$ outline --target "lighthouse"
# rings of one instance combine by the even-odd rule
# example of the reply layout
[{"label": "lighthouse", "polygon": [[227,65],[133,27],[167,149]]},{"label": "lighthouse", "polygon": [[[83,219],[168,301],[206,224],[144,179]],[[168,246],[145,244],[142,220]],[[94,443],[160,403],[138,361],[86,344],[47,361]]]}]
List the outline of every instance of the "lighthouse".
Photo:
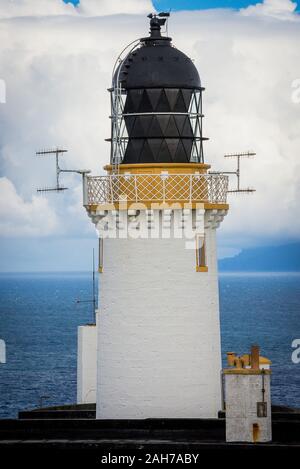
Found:
[{"label": "lighthouse", "polygon": [[[220,329],[216,231],[228,210],[226,199],[228,187],[228,176],[211,170],[204,157],[203,143],[206,139],[203,134],[202,86],[198,71],[191,59],[173,45],[171,38],[163,35],[162,28],[166,20],[166,14],[150,15],[150,35],[135,42],[117,61],[110,90],[111,100],[111,155],[103,176],[84,175],[84,205],[99,235],[99,302],[96,318],[96,326],[80,336],[81,364],[80,381],[81,395],[96,399],[97,419],[194,418],[216,418],[222,406]],[[84,383],[84,371],[88,367],[88,379]]]}]

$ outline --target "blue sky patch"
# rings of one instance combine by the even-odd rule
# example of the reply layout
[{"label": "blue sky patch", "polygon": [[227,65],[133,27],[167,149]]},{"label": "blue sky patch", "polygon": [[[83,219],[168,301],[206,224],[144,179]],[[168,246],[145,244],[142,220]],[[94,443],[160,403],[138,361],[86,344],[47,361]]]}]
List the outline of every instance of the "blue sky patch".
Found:
[{"label": "blue sky patch", "polygon": [[[254,5],[258,3],[263,3],[262,1],[256,0],[248,1],[250,0],[188,0],[153,0],[154,5],[157,10],[171,10],[175,11],[182,10],[197,10],[213,8],[231,8],[235,9],[244,8],[250,5]],[[67,3],[79,4],[79,0],[63,0]],[[299,11],[299,4],[296,9]]]}]

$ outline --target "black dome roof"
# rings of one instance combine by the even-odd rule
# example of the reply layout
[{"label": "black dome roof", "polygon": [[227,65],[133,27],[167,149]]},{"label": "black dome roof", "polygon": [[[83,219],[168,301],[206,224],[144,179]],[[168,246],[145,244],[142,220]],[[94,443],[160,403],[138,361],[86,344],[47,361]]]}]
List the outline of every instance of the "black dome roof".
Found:
[{"label": "black dome roof", "polygon": [[136,49],[120,64],[115,73],[114,80],[115,85],[118,78],[121,83],[124,89],[144,88],[189,88],[197,89],[201,88],[201,81],[197,70],[191,59],[182,52],[171,45],[171,38],[161,36],[160,31],[160,25],[157,25],[158,18],[153,18],[151,21],[150,37],[140,39],[140,47]]},{"label": "black dome roof", "polygon": [[[150,37],[140,39],[138,45],[119,65],[113,77],[113,85],[110,91],[115,93],[116,89],[121,90],[124,103],[121,112],[125,125],[120,136],[112,125],[112,138],[120,142],[121,164],[160,163],[186,163],[203,161],[202,130],[202,89],[199,74],[193,62],[183,53],[171,45],[171,38],[161,36],[161,26],[165,24],[167,14],[163,13],[156,15],[150,15]],[[116,107],[112,104],[112,115],[115,116],[117,111]],[[112,103],[118,98],[118,94],[113,94]]]},{"label": "black dome roof", "polygon": [[[126,89],[139,88],[190,88],[199,89],[201,85],[199,74],[193,62],[185,54],[174,47],[172,47],[168,41],[159,41],[159,44],[155,44],[150,41],[146,41],[148,42],[137,49],[121,64],[119,79],[122,83],[122,87]],[[118,69],[115,74],[119,73]]]}]

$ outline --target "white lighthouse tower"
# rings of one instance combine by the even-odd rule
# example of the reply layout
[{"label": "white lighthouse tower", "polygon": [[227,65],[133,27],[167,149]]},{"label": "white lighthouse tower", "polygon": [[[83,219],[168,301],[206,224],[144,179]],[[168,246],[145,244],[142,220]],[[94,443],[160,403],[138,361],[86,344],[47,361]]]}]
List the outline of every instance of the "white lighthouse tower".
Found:
[{"label": "white lighthouse tower", "polygon": [[[125,57],[120,59],[114,74],[111,91],[112,113],[111,162],[105,167],[106,175],[94,177],[84,176],[84,204],[99,234],[99,308],[97,313],[96,338],[89,342],[89,334],[81,334],[80,350],[87,350],[89,386],[94,387],[98,419],[189,418],[215,418],[221,408],[221,360],[216,230],[229,209],[226,201],[228,178],[224,174],[208,172],[210,166],[204,163],[202,124],[202,87],[198,72],[191,60],[172,45],[170,38],[162,36],[160,30],[165,21],[163,16],[150,15],[150,36],[141,39]],[[82,390],[87,383],[80,381],[79,385]],[[85,373],[80,373],[80,380],[84,380]]]}]

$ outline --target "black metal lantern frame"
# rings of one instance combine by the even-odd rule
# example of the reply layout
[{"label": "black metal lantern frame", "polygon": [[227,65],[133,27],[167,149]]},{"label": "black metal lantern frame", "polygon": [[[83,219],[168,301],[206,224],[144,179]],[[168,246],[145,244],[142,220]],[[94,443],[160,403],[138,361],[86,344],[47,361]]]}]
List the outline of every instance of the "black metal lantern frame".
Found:
[{"label": "black metal lantern frame", "polygon": [[112,86],[109,90],[111,95],[111,138],[106,140],[111,141],[111,155],[110,160],[113,167],[113,172],[118,172],[118,168],[121,163],[146,162],[150,161],[163,162],[183,162],[204,163],[203,141],[208,139],[204,137],[202,132],[203,124],[202,97],[203,87],[185,88],[164,87],[140,88],[127,88],[125,83],[126,79],[128,64],[141,45],[141,41],[137,39],[125,47],[117,59],[112,73]]},{"label": "black metal lantern frame", "polygon": [[[204,163],[203,146],[203,141],[208,139],[203,137],[202,128],[203,115],[202,110],[202,92],[204,88],[198,89],[185,90],[189,95],[189,105],[185,112],[164,110],[154,110],[143,106],[143,111],[139,112],[138,105],[134,112],[127,112],[128,104],[128,99],[133,92],[146,93],[152,92],[152,89],[148,90],[127,90],[118,85],[109,90],[111,94],[111,140],[111,164],[116,167],[123,162],[129,141],[135,139],[145,139],[147,136],[155,139],[159,143],[165,139],[169,141],[176,136],[189,142],[187,149],[189,162],[196,163]],[[151,134],[151,129],[148,135],[143,134],[141,123],[146,121],[148,130],[154,127],[151,123],[155,121],[165,123],[165,129],[168,129],[168,124],[166,120],[169,118],[173,126],[172,134],[168,134],[168,130],[165,130],[166,134]],[[188,134],[182,136],[182,129],[184,125],[184,118],[188,118],[188,126],[190,130]],[[163,93],[164,95],[171,91],[180,93],[182,90],[155,89],[155,91]],[[136,147],[142,151],[142,147],[138,144]],[[137,127],[139,124],[139,131],[134,131]]]}]

